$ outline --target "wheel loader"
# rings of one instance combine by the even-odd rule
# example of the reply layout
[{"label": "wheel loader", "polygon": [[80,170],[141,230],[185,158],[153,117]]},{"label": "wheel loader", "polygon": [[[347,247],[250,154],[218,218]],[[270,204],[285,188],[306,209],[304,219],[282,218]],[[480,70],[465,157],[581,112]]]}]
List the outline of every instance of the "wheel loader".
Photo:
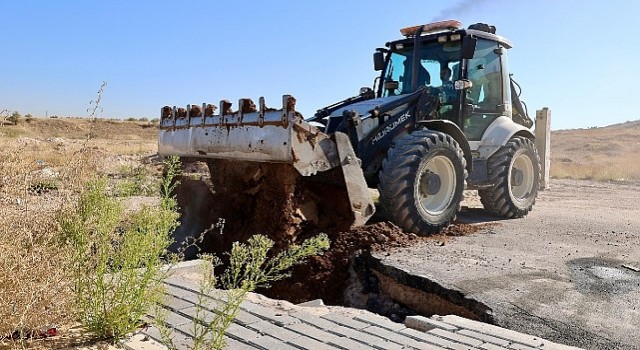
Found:
[{"label": "wheel loader", "polygon": [[[351,228],[364,225],[377,210],[369,188],[378,188],[378,208],[386,218],[406,231],[422,235],[435,233],[450,225],[459,211],[464,188],[478,190],[484,209],[504,218],[522,218],[532,209],[538,192],[540,165],[526,106],[519,98],[519,87],[508,72],[507,50],[513,46],[507,39],[496,34],[495,26],[479,23],[463,28],[459,21],[450,20],[401,29],[402,38],[388,43],[373,53],[374,70],[380,72],[372,87],[362,87],[357,95],[318,110],[314,116],[306,119],[295,109],[296,99],[286,94],[278,108],[269,108],[261,96],[257,105],[249,98],[240,99],[235,110],[227,99],[217,104],[188,105],[184,108],[162,107],[159,136],[159,154],[206,161],[210,169],[214,192],[236,191],[250,197],[263,189],[265,181],[278,184],[289,190],[288,201],[297,207],[286,213],[268,213],[268,215],[294,215],[298,225],[328,226],[338,219],[342,225]],[[243,210],[243,205],[230,201],[221,205],[231,211]],[[246,211],[245,220],[259,214],[254,206]],[[280,207],[266,205],[259,210],[280,211]]]}]

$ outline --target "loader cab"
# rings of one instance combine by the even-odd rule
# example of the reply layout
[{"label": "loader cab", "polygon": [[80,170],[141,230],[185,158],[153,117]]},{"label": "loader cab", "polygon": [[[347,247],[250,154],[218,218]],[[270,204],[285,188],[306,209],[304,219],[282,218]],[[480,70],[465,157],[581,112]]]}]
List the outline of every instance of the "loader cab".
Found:
[{"label": "loader cab", "polygon": [[485,131],[492,121],[501,116],[511,117],[511,95],[506,50],[512,46],[507,40],[495,34],[495,28],[484,24],[471,25],[468,29],[461,29],[454,24],[458,21],[444,21],[435,26],[429,26],[406,28],[401,31],[407,38],[388,43],[385,48],[377,51],[376,68],[381,70],[377,92],[378,97],[409,94],[424,88],[430,94],[437,97],[434,116],[439,119],[446,119],[455,123],[463,132],[469,141],[480,141]]}]

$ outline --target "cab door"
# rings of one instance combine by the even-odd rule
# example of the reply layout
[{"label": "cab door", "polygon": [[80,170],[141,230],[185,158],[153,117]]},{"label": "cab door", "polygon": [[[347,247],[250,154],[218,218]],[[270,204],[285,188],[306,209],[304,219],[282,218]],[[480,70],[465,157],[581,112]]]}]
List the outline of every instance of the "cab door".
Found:
[{"label": "cab door", "polygon": [[466,90],[465,103],[468,107],[462,118],[462,130],[470,141],[480,141],[487,127],[498,117],[503,115],[511,117],[510,92],[505,82],[508,77],[506,67],[506,59],[505,50],[499,43],[483,39],[478,39],[474,56],[466,62],[466,78],[472,82],[472,87]]}]

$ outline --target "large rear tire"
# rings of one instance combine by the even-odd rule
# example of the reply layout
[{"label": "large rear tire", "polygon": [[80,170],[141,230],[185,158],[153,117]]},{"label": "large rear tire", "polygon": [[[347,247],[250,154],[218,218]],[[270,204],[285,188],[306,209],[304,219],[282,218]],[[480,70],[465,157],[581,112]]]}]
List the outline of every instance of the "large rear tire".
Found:
[{"label": "large rear tire", "polygon": [[439,132],[427,130],[417,130],[396,141],[394,147],[390,148],[379,175],[380,204],[390,220],[405,230],[421,235],[426,235],[439,232],[453,221],[460,208],[467,172],[463,152],[457,142],[449,135]]},{"label": "large rear tire", "polygon": [[487,166],[489,179],[493,186],[487,189],[479,190],[479,195],[484,208],[495,215],[507,218],[520,218],[526,216],[535,203],[539,187],[540,169],[538,153],[532,141],[524,137],[516,136],[489,158]]}]

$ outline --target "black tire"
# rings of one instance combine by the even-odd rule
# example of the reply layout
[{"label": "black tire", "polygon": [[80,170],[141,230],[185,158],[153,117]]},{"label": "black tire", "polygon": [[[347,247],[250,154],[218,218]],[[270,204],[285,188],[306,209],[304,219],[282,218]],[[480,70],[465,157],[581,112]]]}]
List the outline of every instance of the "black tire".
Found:
[{"label": "black tire", "polygon": [[439,232],[453,221],[460,208],[467,172],[463,151],[455,140],[449,135],[439,132],[427,130],[417,130],[396,141],[394,146],[389,149],[379,174],[379,182],[380,204],[388,219],[406,231],[422,235],[426,235]]},{"label": "black tire", "polygon": [[493,185],[488,189],[478,190],[481,202],[486,210],[498,216],[506,218],[520,218],[526,216],[535,203],[539,187],[540,171],[539,156],[534,144],[529,138],[515,136],[488,159],[487,168],[489,180]]}]

